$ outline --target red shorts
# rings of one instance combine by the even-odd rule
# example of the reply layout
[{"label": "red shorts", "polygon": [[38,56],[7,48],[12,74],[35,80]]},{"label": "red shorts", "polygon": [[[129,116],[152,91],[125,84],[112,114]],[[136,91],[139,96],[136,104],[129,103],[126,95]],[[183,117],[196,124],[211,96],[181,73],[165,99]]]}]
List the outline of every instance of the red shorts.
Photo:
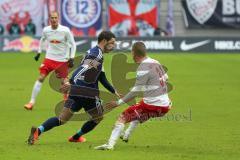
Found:
[{"label": "red shorts", "polygon": [[143,102],[143,100],[138,103],[129,107],[122,113],[126,122],[130,122],[135,120],[139,120],[141,123],[148,120],[148,119],[156,117],[161,117],[165,115],[170,109],[172,107],[165,107],[149,105]]},{"label": "red shorts", "polygon": [[58,78],[66,78],[68,74],[68,63],[66,62],[61,62],[52,60],[45,58],[39,69],[41,75],[42,74],[47,76],[50,72],[54,70]]}]

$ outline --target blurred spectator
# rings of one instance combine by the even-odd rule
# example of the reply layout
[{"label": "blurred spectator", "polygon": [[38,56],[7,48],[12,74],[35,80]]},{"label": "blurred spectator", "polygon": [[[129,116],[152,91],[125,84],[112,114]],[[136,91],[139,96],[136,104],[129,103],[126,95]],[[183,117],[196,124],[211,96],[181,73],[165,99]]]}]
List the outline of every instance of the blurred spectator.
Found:
[{"label": "blurred spectator", "polygon": [[0,24],[0,35],[3,35],[4,33],[4,29],[3,25]]},{"label": "blurred spectator", "polygon": [[34,23],[32,23],[32,19],[31,18],[26,26],[25,27],[25,31],[24,29],[25,34],[30,35],[35,35],[36,33],[36,27]]},{"label": "blurred spectator", "polygon": [[9,30],[13,22],[17,23],[20,29],[20,34],[24,34],[25,30],[25,27],[28,23],[31,18],[29,12],[27,11],[19,11],[15,13],[10,16],[10,20],[11,22],[7,27],[9,32]]},{"label": "blurred spectator", "polygon": [[10,35],[19,35],[21,31],[19,25],[15,22],[17,21],[12,21],[14,22],[10,25],[9,32]]},{"label": "blurred spectator", "polygon": [[167,36],[168,33],[163,29],[159,27],[157,27],[154,31],[154,36],[164,36],[162,37]]},{"label": "blurred spectator", "polygon": [[153,36],[153,35],[155,28],[152,27],[152,25],[145,22],[141,20],[137,20],[137,25],[139,36],[144,37],[148,37]]}]

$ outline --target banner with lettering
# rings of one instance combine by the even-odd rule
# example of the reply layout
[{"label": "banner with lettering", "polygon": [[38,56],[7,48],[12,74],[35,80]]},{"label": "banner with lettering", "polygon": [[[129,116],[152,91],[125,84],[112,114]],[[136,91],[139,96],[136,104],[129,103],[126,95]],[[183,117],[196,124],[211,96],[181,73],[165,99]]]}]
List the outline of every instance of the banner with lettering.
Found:
[{"label": "banner with lettering", "polygon": [[207,27],[220,28],[240,28],[240,0],[182,0],[182,5],[184,9],[184,15],[186,27],[193,28]]}]

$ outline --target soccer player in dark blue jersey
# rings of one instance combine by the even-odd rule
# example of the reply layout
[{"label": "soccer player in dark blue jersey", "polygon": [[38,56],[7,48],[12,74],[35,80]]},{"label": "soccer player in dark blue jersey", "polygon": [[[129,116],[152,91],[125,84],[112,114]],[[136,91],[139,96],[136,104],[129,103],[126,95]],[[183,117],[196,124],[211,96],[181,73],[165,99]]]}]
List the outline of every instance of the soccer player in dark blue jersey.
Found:
[{"label": "soccer player in dark blue jersey", "polygon": [[103,54],[109,52],[113,50],[115,46],[115,36],[112,32],[108,31],[102,31],[98,37],[98,45],[88,50],[80,65],[74,72],[71,77],[69,82],[63,85],[62,90],[64,92],[68,92],[69,96],[64,105],[64,107],[59,116],[54,117],[50,118],[37,128],[32,126],[28,140],[28,144],[33,145],[38,138],[42,133],[47,131],[57,126],[63,125],[65,123],[70,120],[74,113],[74,112],[78,112],[81,108],[84,108],[85,112],[89,114],[91,117],[88,121],[84,123],[82,127],[76,134],[69,138],[69,142],[83,142],[87,140],[82,136],[95,128],[99,124],[103,118],[103,109],[100,102],[99,97],[99,93],[98,82],[101,82],[105,88],[111,92],[119,97],[119,95],[112,85],[108,81],[102,67],[103,67]]}]

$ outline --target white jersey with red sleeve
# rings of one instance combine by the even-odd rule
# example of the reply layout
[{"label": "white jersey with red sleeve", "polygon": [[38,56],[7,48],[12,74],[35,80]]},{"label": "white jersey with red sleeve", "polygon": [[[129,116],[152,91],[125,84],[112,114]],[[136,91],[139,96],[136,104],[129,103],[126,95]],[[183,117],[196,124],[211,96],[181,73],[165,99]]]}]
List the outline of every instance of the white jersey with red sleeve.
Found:
[{"label": "white jersey with red sleeve", "polygon": [[146,57],[141,63],[138,68],[137,70],[137,74],[136,81],[134,86],[128,94],[124,97],[122,99],[123,102],[126,102],[131,99],[135,97],[140,93],[141,95],[143,92],[143,99],[144,103],[155,106],[168,107],[171,105],[171,102],[168,95],[167,84],[168,75],[166,74],[164,70],[160,63],[158,61],[148,57]]},{"label": "white jersey with red sleeve", "polygon": [[43,30],[42,36],[40,42],[40,44],[38,52],[41,53],[43,48],[43,42],[45,41],[47,42],[47,46],[46,57],[48,59],[54,60],[55,61],[64,62],[68,61],[69,58],[74,58],[76,50],[76,46],[74,38],[69,28],[65,26],[63,26],[59,24],[57,28],[58,29],[52,29],[52,27],[50,26],[45,27]]}]

